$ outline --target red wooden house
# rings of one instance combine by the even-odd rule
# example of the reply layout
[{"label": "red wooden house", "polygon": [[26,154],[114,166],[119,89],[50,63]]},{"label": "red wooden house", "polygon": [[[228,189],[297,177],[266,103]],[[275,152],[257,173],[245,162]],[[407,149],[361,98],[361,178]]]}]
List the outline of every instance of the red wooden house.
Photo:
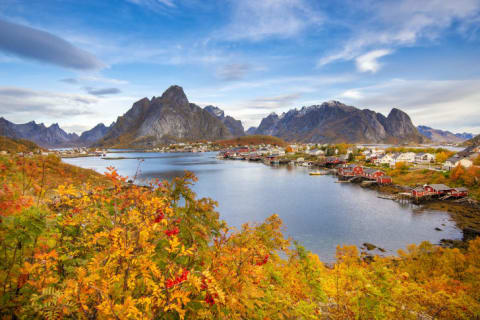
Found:
[{"label": "red wooden house", "polygon": [[422,187],[418,187],[412,190],[412,196],[417,197],[422,197],[427,194],[426,193],[425,189]]},{"label": "red wooden house", "polygon": [[353,169],[354,174],[355,176],[359,176],[363,175],[363,167],[359,166],[355,166]]},{"label": "red wooden house", "polygon": [[450,190],[449,194],[454,197],[467,197],[468,195],[468,189],[463,187],[458,187],[460,188],[454,188]]},{"label": "red wooden house", "polygon": [[380,176],[376,178],[377,182],[377,183],[382,184],[392,184],[392,178],[389,176],[388,176],[382,175],[384,176]]},{"label": "red wooden house", "polygon": [[428,193],[438,195],[444,195],[448,193],[453,189],[443,184],[430,184],[432,185],[428,185],[424,186],[424,190]]},{"label": "red wooden house", "polygon": [[363,168],[360,166],[354,164],[350,164],[350,165],[343,167],[339,168],[338,171],[339,175],[346,176],[358,176],[362,175],[363,171]]},{"label": "red wooden house", "polygon": [[383,171],[375,169],[369,168],[368,169],[364,169],[363,172],[362,176],[368,179],[375,180],[377,180],[378,177],[385,176],[385,174]]}]

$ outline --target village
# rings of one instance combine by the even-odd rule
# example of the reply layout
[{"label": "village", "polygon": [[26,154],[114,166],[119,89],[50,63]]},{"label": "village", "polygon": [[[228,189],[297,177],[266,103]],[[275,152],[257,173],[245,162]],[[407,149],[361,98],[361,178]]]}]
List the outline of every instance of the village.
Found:
[{"label": "village", "polygon": [[[480,152],[480,147],[469,147],[457,153],[445,149],[425,147],[413,148],[341,144],[337,145],[325,145],[308,144],[298,145],[294,144],[284,148],[279,146],[265,145],[237,147],[221,151],[217,157],[221,159],[258,161],[268,165],[283,165],[307,167],[311,168],[310,175],[335,174],[340,182],[360,183],[363,187],[394,185],[394,180],[387,172],[400,168],[405,172],[412,172],[416,170],[437,172],[447,175],[457,167],[464,169],[479,168]],[[432,200],[438,201],[463,199],[469,197],[469,191],[466,187],[457,185],[451,186],[440,183],[430,183],[418,184],[414,181],[410,181],[411,186],[397,186],[401,192],[389,199],[408,199],[416,204]],[[405,148],[405,152],[399,151]]]},{"label": "village", "polygon": [[[107,153],[128,152],[151,152],[155,153],[188,152],[218,152],[217,158],[228,160],[241,160],[257,162],[261,162],[267,165],[278,165],[297,166],[310,168],[309,174],[313,176],[330,174],[338,176],[338,182],[345,182],[358,183],[365,187],[396,185],[401,191],[395,196],[402,199],[407,198],[416,203],[432,200],[447,200],[467,198],[471,195],[468,188],[463,185],[449,185],[445,183],[425,183],[425,181],[408,181],[408,186],[396,184],[395,178],[388,174],[400,170],[404,173],[416,171],[441,173],[447,175],[456,168],[467,170],[471,168],[480,170],[480,147],[469,147],[459,152],[454,152],[444,148],[435,148],[428,146],[407,147],[403,146],[336,144],[286,144],[282,146],[275,144],[257,144],[230,146],[209,141],[197,142],[175,143],[144,150],[123,150],[81,147],[45,150],[40,148],[36,153],[46,156],[52,154],[62,158],[81,157],[99,157],[108,159]],[[32,156],[34,152],[29,152],[19,155]],[[474,177],[476,185],[478,178]]]}]

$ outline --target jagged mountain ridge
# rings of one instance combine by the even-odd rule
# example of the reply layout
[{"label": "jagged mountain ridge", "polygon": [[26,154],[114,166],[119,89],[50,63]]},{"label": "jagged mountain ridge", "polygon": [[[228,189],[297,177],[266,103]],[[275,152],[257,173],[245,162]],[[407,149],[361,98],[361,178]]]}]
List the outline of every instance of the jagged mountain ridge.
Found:
[{"label": "jagged mountain ridge", "polygon": [[336,101],[332,101],[308,107],[303,107],[299,110],[293,109],[279,116],[274,112],[263,119],[257,129],[253,132],[249,130],[251,134],[273,135],[288,141],[305,142],[334,143],[342,142],[357,143],[426,143],[428,139],[420,134],[408,115],[399,109],[393,108],[387,118],[379,113],[366,109],[362,110]]},{"label": "jagged mountain ridge", "polygon": [[103,124],[104,123],[100,123],[91,129],[83,132],[82,133],[78,139],[78,144],[83,144],[81,145],[89,146],[101,139],[103,138],[108,131],[113,125],[115,123],[113,123],[108,127]]},{"label": "jagged mountain ridge", "polygon": [[480,146],[480,135],[478,135],[474,137],[473,138],[468,140],[463,143],[464,146],[473,146],[477,147]]},{"label": "jagged mountain ridge", "polygon": [[38,124],[34,121],[22,124],[16,124],[7,120],[0,116],[0,135],[16,139],[24,139],[32,141],[42,147],[47,148],[67,147],[72,146],[73,142],[79,139],[78,135],[74,133],[73,134],[67,133],[56,123],[48,127],[42,123]]},{"label": "jagged mountain ridge", "polygon": [[257,127],[253,127],[253,126],[251,127],[246,131],[245,132],[246,135],[254,135],[256,131]]},{"label": "jagged mountain ridge", "polygon": [[168,88],[160,97],[144,98],[136,102],[124,115],[119,117],[115,123],[101,140],[95,144],[99,146],[119,146],[148,147],[160,144],[182,141],[210,140],[229,139],[232,135],[226,126],[214,115],[194,104],[189,102],[182,88],[175,85]]},{"label": "jagged mountain ridge", "polygon": [[15,124],[0,116],[0,135],[15,139],[25,139],[34,142],[44,148],[53,148],[90,146],[90,145],[103,137],[110,127],[106,127],[102,122],[93,128],[84,132],[79,136],[75,133],[67,133],[56,123],[48,127],[42,123],[38,124],[34,121],[22,124]]},{"label": "jagged mountain ridge", "polygon": [[226,116],[223,110],[217,107],[211,105],[204,107],[204,110],[208,111],[208,112],[216,117],[228,128],[230,132],[234,137],[242,136],[246,135],[245,134],[244,128],[241,121],[234,118],[230,116]]},{"label": "jagged mountain ridge", "polygon": [[473,134],[467,133],[459,133],[455,134],[449,131],[440,130],[438,129],[434,129],[430,127],[421,125],[417,127],[417,128],[421,134],[428,138],[433,142],[444,143],[460,143],[473,138]]}]

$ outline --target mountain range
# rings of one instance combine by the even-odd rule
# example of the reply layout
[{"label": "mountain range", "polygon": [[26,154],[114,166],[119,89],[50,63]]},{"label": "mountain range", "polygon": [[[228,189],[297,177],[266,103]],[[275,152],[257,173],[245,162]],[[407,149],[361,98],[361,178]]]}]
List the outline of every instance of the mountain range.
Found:
[{"label": "mountain range", "polygon": [[209,105],[203,109],[207,111],[221,121],[229,130],[232,135],[236,137],[245,135],[244,128],[240,120],[237,120],[230,116],[225,116],[225,115],[224,111],[217,107]]},{"label": "mountain range", "polygon": [[451,132],[432,128],[427,126],[418,126],[417,128],[420,133],[429,139],[433,142],[442,143],[460,143],[473,138],[475,136],[470,133],[459,133],[455,134]]},{"label": "mountain range", "polygon": [[42,123],[38,124],[34,121],[23,124],[15,124],[0,117],[0,135],[15,138],[28,139],[45,148],[52,148],[78,146],[119,147],[150,147],[160,144],[204,140],[219,140],[253,134],[275,136],[291,142],[335,143],[339,142],[360,143],[412,143],[439,142],[458,143],[474,137],[469,133],[457,134],[424,126],[415,127],[407,114],[394,107],[387,117],[371,110],[349,106],[337,101],[331,101],[299,109],[293,109],[280,115],[272,113],[263,119],[257,128],[251,127],[245,132],[242,122],[227,115],[218,107],[210,105],[203,108],[189,102],[182,88],[175,85],[168,88],[160,97],[144,98],[134,103],[130,109],[109,126],[100,123],[93,128],[84,132],[80,135],[67,133],[56,124],[47,127]]},{"label": "mountain range", "polygon": [[287,141],[333,143],[343,142],[358,143],[423,143],[429,141],[426,137],[420,134],[416,127],[412,124],[410,117],[404,112],[396,108],[392,109],[388,117],[376,112],[366,109],[361,110],[352,106],[348,106],[338,101],[329,101],[321,104],[299,109],[293,109],[280,115],[273,113],[264,118],[256,129],[249,128],[248,133],[253,134],[271,135],[279,137]]},{"label": "mountain range", "polygon": [[189,102],[182,88],[175,85],[168,88],[160,97],[144,98],[134,103],[131,109],[117,119],[116,123],[111,127],[102,139],[94,145],[100,146],[117,146],[150,147],[159,144],[187,141],[228,139],[233,137],[226,125],[216,116],[196,105]]},{"label": "mountain range", "polygon": [[85,131],[79,136],[75,133],[68,133],[61,129],[57,123],[53,124],[48,127],[42,123],[38,124],[34,121],[22,124],[15,124],[0,116],[0,135],[16,139],[26,139],[34,142],[40,146],[46,148],[57,148],[79,146],[88,146],[102,137],[109,128],[101,123],[89,130]]}]

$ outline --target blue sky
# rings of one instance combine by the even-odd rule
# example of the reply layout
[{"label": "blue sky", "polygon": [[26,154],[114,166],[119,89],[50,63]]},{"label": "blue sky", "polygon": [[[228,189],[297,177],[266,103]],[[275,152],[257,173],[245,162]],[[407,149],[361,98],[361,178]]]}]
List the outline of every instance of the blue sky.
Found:
[{"label": "blue sky", "polygon": [[342,1],[272,0],[81,0],[0,0],[0,115],[17,123],[34,120],[48,125],[57,122],[69,132],[80,132],[102,122],[109,124],[131,107],[132,103],[143,97],[158,96],[173,83],[183,87],[190,101],[201,106],[213,104],[242,121],[245,127],[256,125],[267,114],[334,100],[388,114],[391,108],[397,107],[409,113],[415,123],[453,131],[480,133],[480,0],[346,0]]}]

